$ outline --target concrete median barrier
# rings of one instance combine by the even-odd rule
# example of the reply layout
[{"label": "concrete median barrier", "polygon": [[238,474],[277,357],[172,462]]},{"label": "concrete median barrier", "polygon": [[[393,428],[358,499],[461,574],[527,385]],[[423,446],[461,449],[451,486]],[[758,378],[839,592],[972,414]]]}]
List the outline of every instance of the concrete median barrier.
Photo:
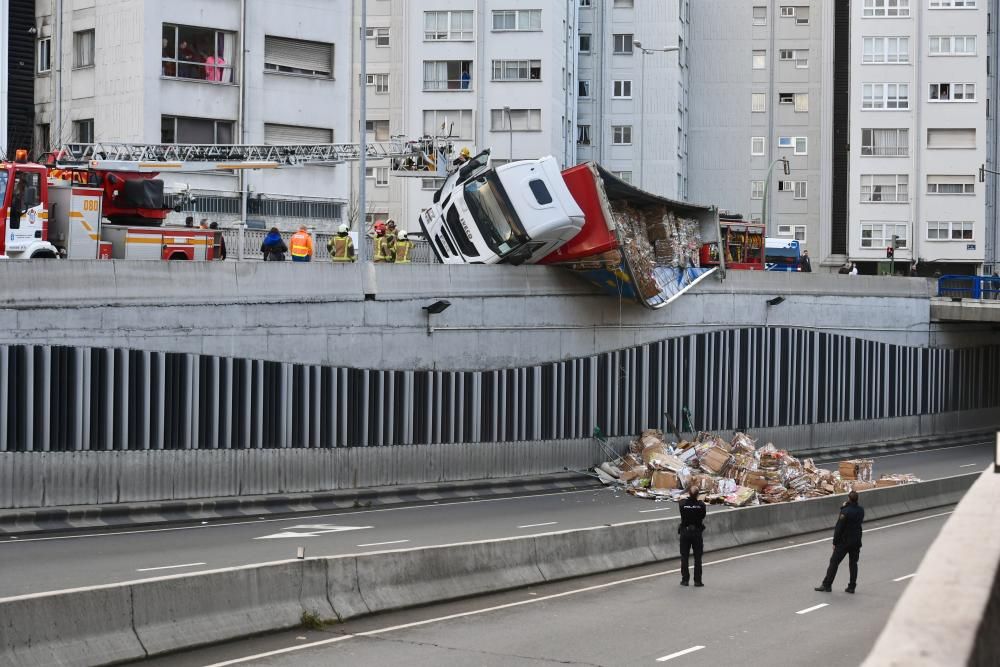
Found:
[{"label": "concrete median barrier", "polygon": [[[55,664],[101,664],[132,659],[293,627],[307,611],[322,619],[348,619],[371,614],[490,593],[646,564],[677,557],[677,517],[504,539],[345,556],[286,561],[187,575],[177,575],[130,583],[0,600],[0,667],[30,667]],[[844,495],[711,513],[707,520],[706,546],[710,551],[831,529]],[[864,491],[861,499],[870,520],[957,503],[979,474],[975,473],[917,484]]]}]

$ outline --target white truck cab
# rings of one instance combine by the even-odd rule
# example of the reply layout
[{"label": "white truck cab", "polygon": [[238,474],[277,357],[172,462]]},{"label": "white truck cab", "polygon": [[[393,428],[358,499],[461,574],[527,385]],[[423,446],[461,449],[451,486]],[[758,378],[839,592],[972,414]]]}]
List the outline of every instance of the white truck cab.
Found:
[{"label": "white truck cab", "polygon": [[578,234],[584,224],[584,215],[563,180],[556,159],[550,156],[535,160],[518,161],[490,169],[487,150],[455,170],[436,194],[434,204],[420,215],[420,224],[440,261],[447,264],[504,262],[515,264],[538,261]]}]

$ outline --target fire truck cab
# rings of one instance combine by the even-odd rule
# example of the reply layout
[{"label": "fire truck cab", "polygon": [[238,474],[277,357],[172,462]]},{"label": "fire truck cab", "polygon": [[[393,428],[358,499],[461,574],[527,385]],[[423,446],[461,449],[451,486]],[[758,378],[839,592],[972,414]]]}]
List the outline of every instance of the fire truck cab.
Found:
[{"label": "fire truck cab", "polygon": [[19,150],[15,162],[0,163],[0,227],[4,233],[0,237],[0,257],[17,258],[54,258],[58,256],[57,250],[47,239],[49,208],[47,169],[44,165],[27,163],[26,152]]}]

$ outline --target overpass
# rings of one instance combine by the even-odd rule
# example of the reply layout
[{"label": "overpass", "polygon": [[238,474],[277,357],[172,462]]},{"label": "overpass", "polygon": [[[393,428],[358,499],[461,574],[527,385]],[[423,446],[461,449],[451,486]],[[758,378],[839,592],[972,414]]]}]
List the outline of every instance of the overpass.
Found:
[{"label": "overpass", "polygon": [[996,328],[1000,323],[1000,278],[977,276],[943,276],[938,281],[937,295],[931,298],[931,319],[936,322],[963,322],[989,324]]}]

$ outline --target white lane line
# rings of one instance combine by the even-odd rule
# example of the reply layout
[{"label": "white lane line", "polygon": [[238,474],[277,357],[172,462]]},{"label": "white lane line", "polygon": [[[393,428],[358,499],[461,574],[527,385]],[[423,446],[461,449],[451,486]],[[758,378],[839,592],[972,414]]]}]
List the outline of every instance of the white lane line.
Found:
[{"label": "white lane line", "polygon": [[904,576],[893,579],[894,582],[898,582],[909,579],[915,576],[916,573],[912,573]]},{"label": "white lane line", "polygon": [[[680,568],[637,576],[543,596],[535,597],[491,607],[467,611],[359,633],[340,636],[330,639],[294,646],[212,664],[205,667],[227,667],[340,642],[351,638],[374,636],[395,631],[493,612],[604,589],[616,586],[643,581],[678,573]],[[821,539],[734,556],[704,563],[705,567],[795,548],[829,542],[830,537]],[[869,531],[896,527],[951,514],[951,511],[937,514],[875,528]],[[7,601],[0,597],[0,603]]]},{"label": "white lane line", "polygon": [[409,540],[398,540],[394,541],[389,541],[373,543],[355,545],[360,548],[367,547],[381,546],[385,545],[400,544],[409,542]]},{"label": "white lane line", "polygon": [[958,466],[961,468],[970,467],[976,466],[981,464],[974,463],[970,463],[972,464],[966,464]]},{"label": "white lane line", "polygon": [[147,568],[142,568],[135,570],[138,572],[143,572],[164,570],[182,568],[200,566],[207,564],[204,562],[196,562],[198,563],[178,564],[180,565],[163,566]]},{"label": "white lane line", "polygon": [[816,605],[811,607],[795,612],[796,614],[801,615],[806,614],[819,609],[829,606],[829,603],[824,603]]},{"label": "white lane line", "polygon": [[547,522],[531,524],[517,526],[520,529],[539,527],[546,526],[555,525],[559,522],[551,521],[553,522]]},{"label": "white lane line", "polygon": [[446,508],[451,506],[478,503],[485,503],[584,493],[593,493],[604,489],[580,489],[567,491],[498,498],[492,498],[400,507],[392,507],[301,516],[266,519],[258,516],[255,521],[253,515],[248,515],[245,521],[235,521],[203,525],[182,526],[98,533],[30,538],[11,537],[7,540],[0,540],[0,546],[11,544],[11,540],[22,542],[29,542],[107,537],[122,535],[139,534],[235,526],[274,522],[289,522],[320,518],[337,517],[347,517],[359,514],[434,508]]},{"label": "white lane line", "polygon": [[653,512],[668,511],[674,508],[670,507],[662,507],[664,508],[659,508],[643,510],[639,510],[639,513],[646,513]]},{"label": "white lane line", "polygon": [[706,647],[699,645],[661,657],[656,659],[657,662],[665,662],[669,660],[701,650]]}]

